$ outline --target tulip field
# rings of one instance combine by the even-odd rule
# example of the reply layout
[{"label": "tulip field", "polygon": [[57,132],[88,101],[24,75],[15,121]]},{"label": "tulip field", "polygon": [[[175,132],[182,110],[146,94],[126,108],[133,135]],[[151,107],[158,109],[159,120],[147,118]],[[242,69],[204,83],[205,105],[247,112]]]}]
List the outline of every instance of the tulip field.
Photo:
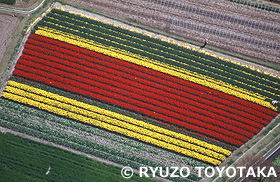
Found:
[{"label": "tulip field", "polygon": [[[140,154],[150,147],[156,154],[158,149],[171,155],[182,156],[187,161],[184,165],[195,166],[218,166],[236,149],[244,144],[262,130],[278,114],[279,110],[271,104],[271,100],[280,100],[280,79],[271,75],[226,61],[214,55],[205,54],[191,48],[155,38],[150,35],[84,16],[79,14],[58,9],[52,9],[35,27],[25,44],[24,49],[6,86],[0,100],[1,111],[0,115],[1,125],[5,127],[42,138],[74,149],[83,151],[119,164],[131,166],[136,169],[140,166],[166,166],[160,159],[145,158]],[[75,135],[65,134],[45,125],[40,125],[34,122],[30,125],[30,120],[43,120],[47,118],[53,122],[62,118],[64,122],[60,122],[59,126],[73,127],[99,131],[98,136],[105,135],[107,139],[113,134],[112,141],[121,136],[119,148],[111,148],[107,145],[98,141],[94,143]],[[186,180],[197,181],[201,179],[193,172]],[[127,147],[137,148],[137,152],[128,152]],[[20,108],[17,114],[12,113]],[[22,112],[26,114],[21,117]]]}]

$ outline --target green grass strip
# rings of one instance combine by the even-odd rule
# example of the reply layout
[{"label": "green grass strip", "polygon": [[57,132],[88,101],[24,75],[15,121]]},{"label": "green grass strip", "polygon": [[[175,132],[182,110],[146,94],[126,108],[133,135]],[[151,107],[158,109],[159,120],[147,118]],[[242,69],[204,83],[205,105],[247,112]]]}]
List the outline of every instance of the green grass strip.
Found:
[{"label": "green grass strip", "polygon": [[[0,143],[1,147],[0,164],[0,172],[2,180],[9,179],[9,181],[26,181],[50,181],[90,181],[94,182],[107,181],[127,181],[120,175],[121,168],[103,163],[89,158],[83,155],[79,155],[53,146],[44,144],[25,138],[8,133],[0,133]],[[141,178],[136,174],[129,180],[134,181],[155,181],[149,178]],[[48,169],[51,165],[51,170],[47,176],[46,173]]]}]

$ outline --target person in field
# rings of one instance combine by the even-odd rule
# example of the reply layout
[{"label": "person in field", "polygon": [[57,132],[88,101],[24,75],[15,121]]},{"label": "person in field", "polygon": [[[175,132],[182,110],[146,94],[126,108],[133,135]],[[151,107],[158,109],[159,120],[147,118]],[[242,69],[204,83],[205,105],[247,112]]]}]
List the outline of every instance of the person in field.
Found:
[{"label": "person in field", "polygon": [[273,99],[272,104],[275,108],[276,107],[278,103],[275,99],[274,101]]},{"label": "person in field", "polygon": [[206,46],[208,43],[208,38],[209,37],[205,38],[204,45],[200,47],[202,48],[206,47]]}]

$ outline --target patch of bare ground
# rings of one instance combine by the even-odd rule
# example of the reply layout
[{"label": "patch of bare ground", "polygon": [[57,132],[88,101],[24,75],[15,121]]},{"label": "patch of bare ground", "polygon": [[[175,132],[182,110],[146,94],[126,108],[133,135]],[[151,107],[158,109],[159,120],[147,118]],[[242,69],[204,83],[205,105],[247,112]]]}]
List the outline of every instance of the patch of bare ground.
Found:
[{"label": "patch of bare ground", "polygon": [[15,17],[7,15],[1,14],[0,15],[0,33],[1,31],[0,38],[0,64],[1,62],[1,61],[8,45],[10,44],[11,40],[11,39],[16,28],[19,23],[19,19]]}]

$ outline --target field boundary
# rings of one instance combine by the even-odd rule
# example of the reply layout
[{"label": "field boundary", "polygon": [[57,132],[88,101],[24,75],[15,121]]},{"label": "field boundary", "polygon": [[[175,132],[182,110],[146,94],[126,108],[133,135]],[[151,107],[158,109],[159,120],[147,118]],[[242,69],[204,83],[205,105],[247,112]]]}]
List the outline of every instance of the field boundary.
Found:
[{"label": "field boundary", "polygon": [[[278,114],[270,123],[270,124],[266,126],[263,130],[253,137],[249,142],[245,144],[241,147],[233,152],[231,157],[227,158],[220,166],[226,166],[229,161],[233,157],[235,156],[245,148],[256,140],[256,138],[260,136],[268,127],[279,119],[280,119],[280,114]],[[230,165],[227,167],[232,167],[236,165],[244,156],[248,155],[248,152],[252,150],[263,140],[268,136],[276,129],[277,129],[280,124],[279,122],[274,128],[269,131],[266,135],[262,137],[251,147]],[[220,178],[221,177],[216,177],[213,181],[213,182],[217,182]],[[270,144],[268,143],[266,146],[267,146]],[[230,178],[226,180],[230,180]],[[223,175],[225,172],[224,170]]]},{"label": "field boundary", "polygon": [[[3,91],[7,84],[7,83],[15,68],[17,61],[21,55],[24,48],[24,46],[31,32],[30,30],[37,24],[40,19],[46,15],[46,12],[52,9],[54,4],[53,4],[47,9],[49,10],[45,11],[44,12],[41,16],[35,19],[28,28],[22,40],[21,41],[20,45],[12,62],[10,65],[11,66],[9,71],[6,73],[6,77],[4,79],[0,89],[0,96],[2,95]],[[40,4],[40,7],[38,6],[35,11],[42,6]],[[44,1],[46,0],[42,0]],[[42,2],[41,4],[43,4]]]}]

